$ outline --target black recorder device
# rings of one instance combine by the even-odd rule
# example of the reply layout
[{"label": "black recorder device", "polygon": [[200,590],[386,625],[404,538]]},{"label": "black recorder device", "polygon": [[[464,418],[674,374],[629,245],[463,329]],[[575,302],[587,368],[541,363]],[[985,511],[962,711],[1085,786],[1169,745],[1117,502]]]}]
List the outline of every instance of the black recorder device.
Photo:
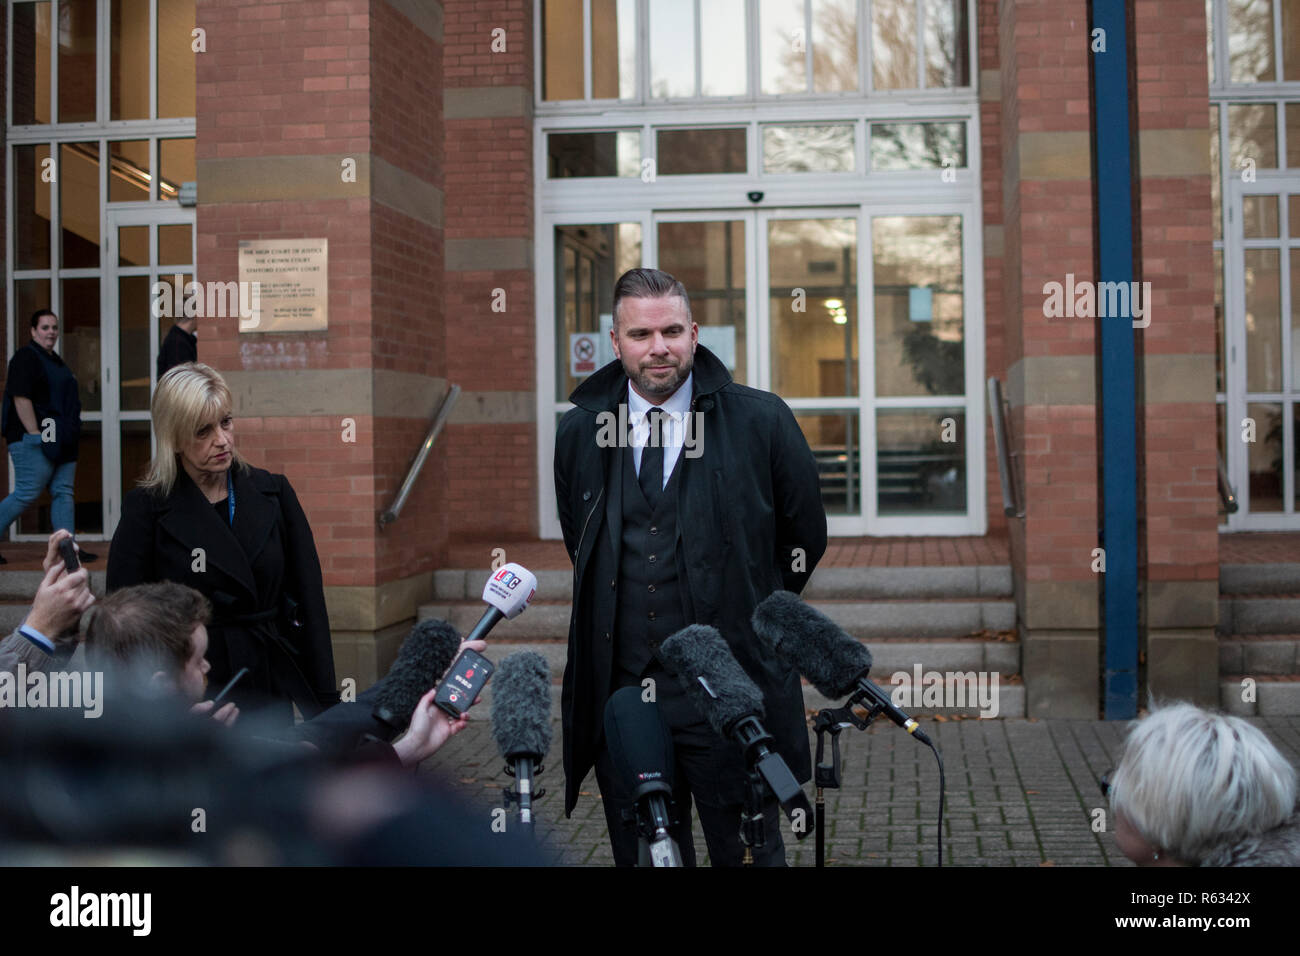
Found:
[{"label": "black recorder device", "polygon": [[454,719],[461,717],[476,699],[494,670],[493,664],[476,651],[466,648],[458,657],[439,685],[434,700],[435,704]]}]

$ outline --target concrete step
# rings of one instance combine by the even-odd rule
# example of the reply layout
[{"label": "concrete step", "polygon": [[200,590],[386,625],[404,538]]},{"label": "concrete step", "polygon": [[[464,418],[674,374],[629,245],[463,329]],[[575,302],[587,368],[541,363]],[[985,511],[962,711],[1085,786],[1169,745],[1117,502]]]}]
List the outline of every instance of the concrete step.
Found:
[{"label": "concrete step", "polygon": [[[34,596],[44,576],[41,570],[0,570],[0,601],[24,600],[30,602]],[[105,587],[106,575],[101,561],[97,570],[90,570],[90,587],[95,596],[103,596]]]},{"label": "concrete step", "polygon": [[[1012,577],[1010,566],[989,565],[961,567],[952,566],[817,568],[802,596],[809,599],[864,600],[870,599],[971,598],[1010,598],[1012,594]],[[480,600],[484,585],[490,573],[488,569],[443,569],[435,572],[435,603],[455,603]],[[566,601],[571,599],[573,579],[572,570],[546,570],[535,572],[538,578],[537,599],[547,601]]]},{"label": "concrete step", "polygon": [[1271,594],[1300,592],[1300,563],[1264,563],[1260,564],[1224,564],[1220,566],[1220,591],[1224,594]]},{"label": "concrete step", "polygon": [[1289,592],[1285,594],[1260,595],[1224,593],[1220,596],[1218,633],[1222,635],[1283,634],[1300,632],[1300,594]]},{"label": "concrete step", "polygon": [[1300,674],[1267,676],[1241,675],[1220,675],[1220,705],[1224,711],[1241,716],[1300,716]]},{"label": "concrete step", "polygon": [[[813,601],[809,602],[853,637],[869,639],[892,637],[923,638],[956,638],[984,631],[1008,631],[1014,629],[1016,620],[1015,603],[1010,600],[878,600],[869,601]],[[523,642],[541,639],[567,639],[571,605],[551,602],[536,602],[513,621],[501,621],[493,631],[493,638],[515,642]],[[482,615],[485,605],[479,602],[426,604],[419,607],[419,619],[434,618],[446,620],[463,633],[471,629]]]},{"label": "concrete step", "polygon": [[1300,634],[1225,636],[1220,638],[1219,644],[1220,674],[1261,676],[1300,674]]}]

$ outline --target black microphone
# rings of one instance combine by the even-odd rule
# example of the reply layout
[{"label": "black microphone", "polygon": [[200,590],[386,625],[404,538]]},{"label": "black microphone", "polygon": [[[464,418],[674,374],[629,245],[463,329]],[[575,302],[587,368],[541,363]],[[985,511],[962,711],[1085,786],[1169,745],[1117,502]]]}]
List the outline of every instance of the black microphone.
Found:
[{"label": "black microphone", "polygon": [[[811,805],[782,757],[771,749],[774,739],[760,723],[765,714],[761,691],[740,667],[718,630],[709,625],[689,625],[661,643],[659,654],[673,671],[697,709],[716,732],[741,746],[751,767],[758,772],[792,821],[799,810],[803,811],[803,821],[811,820]],[[808,836],[809,826],[796,826],[795,831],[798,840]]]},{"label": "black microphone", "polygon": [[757,606],[751,619],[754,630],[761,641],[776,654],[784,666],[798,671],[826,698],[841,699],[858,691],[893,722],[927,745],[932,744],[916,721],[896,706],[890,697],[867,677],[872,663],[872,656],[866,647],[845,633],[839,626],[791,592],[777,590]]},{"label": "black microphone", "polygon": [[548,752],[552,737],[551,716],[551,674],[545,658],[536,652],[519,652],[505,658],[494,672],[491,715],[493,736],[500,752],[516,782],[513,790],[507,790],[507,802],[513,800],[518,803],[518,821],[525,826],[532,829],[533,774],[542,772],[542,762]]},{"label": "black microphone", "polygon": [[631,788],[637,814],[638,834],[648,849],[651,865],[657,867],[682,867],[679,849],[670,832],[672,817],[669,805],[672,793],[674,761],[670,731],[656,703],[644,701],[639,687],[629,686],[616,691],[607,702],[604,714],[604,728],[607,746],[617,774]]}]

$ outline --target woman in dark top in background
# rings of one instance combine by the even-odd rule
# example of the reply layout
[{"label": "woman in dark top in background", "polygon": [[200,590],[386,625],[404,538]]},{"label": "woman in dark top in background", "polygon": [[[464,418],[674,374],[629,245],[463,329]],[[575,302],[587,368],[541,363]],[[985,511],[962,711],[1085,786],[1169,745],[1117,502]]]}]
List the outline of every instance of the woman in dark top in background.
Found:
[{"label": "woman in dark top in background", "polygon": [[214,608],[209,634],[210,684],[221,688],[242,666],[251,669],[232,694],[242,711],[267,706],[284,722],[291,721],[291,700],[307,718],[339,700],[319,560],[308,521],[286,477],[247,465],[234,448],[231,393],[219,373],[203,364],[187,363],[170,370],[159,382],[151,407],[158,448],[145,480],[124,497],[122,517],[112,541],[107,572],[107,591],[163,579],[189,585],[208,597]]}]

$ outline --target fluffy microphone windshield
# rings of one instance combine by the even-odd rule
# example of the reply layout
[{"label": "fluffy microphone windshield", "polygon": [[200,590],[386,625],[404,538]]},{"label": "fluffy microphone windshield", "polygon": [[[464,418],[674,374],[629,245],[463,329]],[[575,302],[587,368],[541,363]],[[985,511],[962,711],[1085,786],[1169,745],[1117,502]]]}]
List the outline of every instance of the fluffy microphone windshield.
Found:
[{"label": "fluffy microphone windshield", "polygon": [[660,644],[659,654],[673,672],[698,710],[717,733],[726,737],[737,721],[748,716],[765,717],[762,694],[757,686],[746,674],[735,659],[718,630],[709,625],[689,625]]},{"label": "fluffy microphone windshield", "polygon": [[508,760],[517,756],[530,756],[539,760],[548,752],[552,737],[551,714],[551,674],[545,658],[537,652],[519,652],[506,657],[495,671],[493,681],[491,718],[493,735],[502,756]]},{"label": "fluffy microphone windshield", "polygon": [[389,672],[377,685],[374,712],[377,717],[400,729],[405,729],[420,699],[435,686],[452,663],[461,641],[459,634],[448,622],[436,619],[426,619],[416,623],[403,643]]},{"label": "fluffy microphone windshield", "polygon": [[776,653],[784,666],[798,671],[824,696],[836,700],[853,692],[857,680],[869,672],[872,662],[871,654],[865,646],[848,635],[830,619],[789,591],[776,591],[757,606],[752,617],[752,624],[757,637]]}]

